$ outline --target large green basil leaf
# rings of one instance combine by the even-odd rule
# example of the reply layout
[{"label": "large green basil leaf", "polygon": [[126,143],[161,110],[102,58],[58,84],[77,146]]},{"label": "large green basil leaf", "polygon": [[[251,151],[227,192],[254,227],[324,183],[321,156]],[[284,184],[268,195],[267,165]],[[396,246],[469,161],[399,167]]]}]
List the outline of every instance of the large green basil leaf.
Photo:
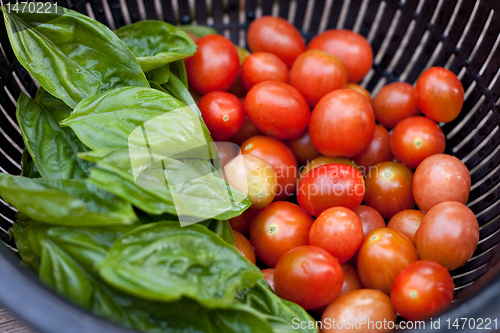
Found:
[{"label": "large green basil leaf", "polygon": [[69,10],[60,6],[52,6],[53,11],[49,13],[36,13],[28,8],[29,4],[15,4],[18,10],[12,10],[12,4],[1,7],[10,41],[15,54],[19,61],[48,92],[58,98],[62,99],[67,105],[74,107],[82,100],[88,97],[113,88],[124,86],[135,86],[148,87],[148,83],[140,66],[133,54],[113,32],[103,24],[75,11]]},{"label": "large green basil leaf", "polygon": [[42,252],[41,245],[42,240],[46,238],[47,225],[33,224],[28,225],[23,223],[15,222],[12,228],[12,235],[14,239],[18,253],[21,258],[25,263],[36,271],[39,271],[41,252]]},{"label": "large green basil leaf", "polygon": [[31,218],[48,224],[78,226],[102,225],[131,224],[137,219],[130,203],[123,200],[110,193],[83,180],[67,179],[60,179],[52,180],[40,178],[33,179],[20,176],[16,176],[0,173],[0,198],[11,204]]},{"label": "large green basil leaf", "polygon": [[241,302],[251,307],[264,315],[273,328],[274,333],[288,332],[317,333],[317,329],[308,328],[297,330],[296,323],[307,323],[314,322],[314,319],[309,315],[307,311],[295,303],[288,301],[277,296],[271,289],[265,280],[261,279],[255,286],[244,291],[239,297]]},{"label": "large green basil leaf", "polygon": [[193,40],[182,30],[165,22],[152,20],[148,20],[138,22],[122,27],[115,31],[116,34],[133,53],[136,57],[144,72],[152,70],[174,61],[190,56],[196,52],[197,47]]},{"label": "large green basil leaf", "polygon": [[169,67],[170,67],[171,74],[175,75],[184,85],[187,89],[189,87],[188,85],[187,70],[186,72],[185,62],[182,60],[177,60],[179,61],[172,62]]},{"label": "large green basil leaf", "polygon": [[112,246],[107,256],[99,265],[100,274],[111,285],[135,296],[156,301],[174,301],[186,297],[195,300],[207,308],[228,308],[234,304],[236,291],[244,288],[253,286],[261,276],[259,269],[242,256],[236,249],[204,227],[199,225],[180,227],[176,221],[152,223],[142,226],[134,230]]},{"label": "large green basil leaf", "polygon": [[64,179],[73,178],[83,178],[87,177],[87,171],[94,164],[77,157],[77,153],[87,151],[87,149],[79,140],[71,129],[67,128],[61,128],[58,122],[70,116],[72,109],[66,105],[63,101],[54,97],[41,88],[37,93],[34,99],[22,93],[18,101],[16,114],[26,148],[32,157],[39,173],[46,178]]}]

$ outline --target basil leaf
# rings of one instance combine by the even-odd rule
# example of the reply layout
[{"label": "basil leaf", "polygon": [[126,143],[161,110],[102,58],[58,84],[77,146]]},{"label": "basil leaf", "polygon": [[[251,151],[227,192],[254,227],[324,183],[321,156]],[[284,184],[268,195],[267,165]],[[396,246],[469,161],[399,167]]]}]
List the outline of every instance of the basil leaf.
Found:
[{"label": "basil leaf", "polygon": [[0,198],[11,204],[31,218],[49,224],[78,226],[125,224],[133,223],[137,219],[129,203],[120,199],[114,195],[91,184],[82,180],[62,180],[34,179],[0,173]]},{"label": "basil leaf", "polygon": [[28,149],[24,149],[22,154],[20,164],[21,162],[21,176],[31,178],[40,178],[41,176],[30,154],[27,150]]},{"label": "basil leaf", "polygon": [[77,158],[77,153],[86,151],[87,149],[76,136],[70,128],[60,128],[59,121],[69,117],[72,111],[63,101],[54,97],[41,88],[33,100],[22,92],[18,102],[16,114],[26,148],[32,157],[40,174],[46,178],[58,178],[62,179],[75,178],[86,178],[88,170],[94,163]]},{"label": "basil leaf", "polygon": [[233,232],[231,226],[228,221],[229,220],[221,220],[211,219],[213,220],[209,220],[205,221],[199,223],[203,225],[204,225],[210,230],[230,244],[234,246],[234,237]]},{"label": "basil leaf", "polygon": [[204,36],[212,34],[216,34],[218,33],[216,29],[212,27],[201,25],[181,25],[180,28],[184,31],[191,34],[196,37],[200,38]]},{"label": "basil leaf", "polygon": [[[150,71],[146,73],[148,80],[153,81],[161,85],[161,84],[165,83],[169,80],[170,76],[170,68],[169,64],[167,64],[155,69]],[[152,86],[150,87],[153,88],[158,89]]]},{"label": "basil leaf", "polygon": [[69,10],[60,6],[50,8],[55,10],[50,13],[35,13],[28,8],[28,3],[16,3],[17,10],[11,10],[12,4],[2,7],[7,32],[14,52],[19,61],[48,92],[72,107],[85,98],[113,88],[124,86],[134,86],[149,87],[146,78],[133,54],[113,32],[103,24],[75,11]]},{"label": "basil leaf", "polygon": [[12,227],[14,240],[20,257],[25,263],[36,271],[39,271],[41,252],[41,242],[46,236],[47,227],[44,225],[35,225],[37,224],[28,225],[23,223],[15,222]]},{"label": "basil leaf", "polygon": [[[179,61],[172,62],[170,65],[170,70],[172,74],[176,76],[184,85],[187,88],[189,88],[188,83],[187,73],[184,61],[182,60],[177,60]],[[189,105],[191,104],[187,104],[185,105]]]},{"label": "basil leaf", "polygon": [[120,28],[115,31],[116,34],[132,52],[136,56],[139,63],[145,72],[158,68],[173,61],[181,59],[196,53],[197,47],[193,40],[182,30],[165,22],[152,20],[145,20],[128,25]]},{"label": "basil leaf", "polygon": [[227,308],[234,304],[234,297],[237,290],[254,285],[261,276],[259,269],[247,260],[233,247],[202,226],[196,225],[181,227],[174,221],[148,224],[135,229],[111,247],[106,258],[99,265],[99,271],[101,275],[108,283],[121,290],[135,296],[151,300],[168,302],[178,300],[185,297],[195,300],[207,308]]}]

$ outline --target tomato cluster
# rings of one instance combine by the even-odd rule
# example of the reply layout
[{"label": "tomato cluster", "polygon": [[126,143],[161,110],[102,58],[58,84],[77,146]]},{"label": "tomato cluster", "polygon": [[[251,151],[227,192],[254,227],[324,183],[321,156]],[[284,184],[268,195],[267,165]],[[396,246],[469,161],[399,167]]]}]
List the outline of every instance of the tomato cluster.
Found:
[{"label": "tomato cluster", "polygon": [[284,19],[267,16],[255,20],[248,29],[248,43],[251,53],[239,51],[225,37],[209,35],[198,39],[198,52],[185,62],[193,93],[204,94],[197,104],[214,139],[229,141],[217,144],[228,182],[251,198],[252,207],[230,222],[235,234],[235,245],[247,258],[261,267],[264,277],[279,296],[297,303],[327,321],[351,317],[394,322],[398,313],[407,320],[426,319],[444,309],[453,299],[454,283],[449,271],[461,267],[472,255],[479,241],[479,228],[475,215],[466,205],[471,185],[469,170],[459,159],[445,153],[446,138],[437,122],[449,122],[457,117],[462,107],[464,96],[462,85],[455,74],[441,67],[432,67],[422,73],[415,84],[396,82],[384,85],[372,100],[369,92],[358,84],[372,68],[373,56],[371,47],[364,37],[352,31],[336,29],[326,31],[316,36],[306,45],[297,29]]}]

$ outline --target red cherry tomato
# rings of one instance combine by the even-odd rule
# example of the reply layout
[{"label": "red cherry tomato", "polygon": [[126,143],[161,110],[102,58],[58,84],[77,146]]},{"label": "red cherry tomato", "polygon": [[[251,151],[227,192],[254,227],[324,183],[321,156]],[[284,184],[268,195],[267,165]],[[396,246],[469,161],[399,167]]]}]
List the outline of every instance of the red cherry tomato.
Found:
[{"label": "red cherry tomato", "polygon": [[274,291],[275,290],[274,285],[274,273],[275,269],[273,268],[267,268],[260,271],[262,272],[263,277],[267,282],[272,290]]},{"label": "red cherry tomato", "polygon": [[314,146],[311,141],[310,136],[307,129],[303,134],[296,138],[287,140],[285,142],[295,155],[296,158],[299,165],[304,165],[308,162],[321,155]]},{"label": "red cherry tomato", "polygon": [[359,278],[359,276],[356,269],[351,265],[347,263],[345,263],[341,265],[344,273],[344,279],[342,287],[340,294],[341,295],[349,291],[354,290],[362,289],[363,287]]},{"label": "red cherry tomato", "polygon": [[241,150],[243,154],[250,154],[262,158],[272,166],[275,170],[278,182],[278,188],[276,194],[276,200],[283,200],[294,194],[298,176],[298,167],[297,162],[293,153],[283,142],[267,136],[255,136],[244,141],[241,146]]},{"label": "red cherry tomato", "polygon": [[438,203],[445,201],[458,201],[463,203],[467,203],[471,186],[471,180],[469,171],[463,162],[453,156],[445,154],[435,154],[422,161],[415,171],[413,182],[413,194],[418,207],[425,212]]},{"label": "red cherry tomato", "polygon": [[239,62],[237,50],[232,42],[223,36],[217,35],[207,35],[197,40],[198,50],[194,55],[185,59],[186,68],[189,84],[197,91],[203,94],[213,91],[226,91],[232,86],[238,74],[239,68]]},{"label": "red cherry tomato", "polygon": [[397,160],[411,169],[415,169],[424,159],[432,155],[444,153],[446,144],[444,134],[439,126],[429,118],[417,116],[419,117],[408,117],[398,123],[394,128],[391,134],[390,141],[391,150]]},{"label": "red cherry tomato", "polygon": [[372,103],[372,99],[370,93],[370,92],[360,85],[356,83],[355,83],[350,82],[346,84],[345,88],[354,90],[362,94],[367,100],[370,104]]},{"label": "red cherry tomato", "polygon": [[315,168],[303,176],[299,183],[297,191],[297,200],[300,206],[313,216],[317,216],[326,209],[335,206],[342,206],[351,209],[359,205],[362,201],[365,194],[365,187],[363,177],[360,171],[350,165],[334,163],[322,165]]},{"label": "red cherry tomato", "polygon": [[357,251],[363,239],[363,229],[358,216],[350,209],[343,207],[332,207],[323,211],[317,218],[312,225],[309,232],[309,244],[317,246],[329,251],[332,255],[338,259],[341,264],[347,262]]},{"label": "red cherry tomato", "polygon": [[208,93],[202,97],[198,103],[198,106],[202,115],[203,119],[213,138],[217,140],[222,140],[227,139],[236,134],[241,128],[243,124],[245,115],[243,105],[239,99],[234,95],[227,92],[219,91],[214,91]]},{"label": "red cherry tomato", "polygon": [[324,311],[321,319],[322,323],[321,333],[350,333],[354,332],[359,333],[387,333],[392,332],[396,324],[396,313],[393,308],[390,298],[385,294],[378,290],[370,289],[351,290],[340,296],[329,305]]},{"label": "red cherry tomato", "polygon": [[389,228],[381,228],[373,231],[365,237],[358,252],[357,264],[358,274],[363,285],[367,288],[378,289],[387,294],[390,293],[393,282],[400,271],[409,264],[418,260],[417,251],[411,242],[403,235],[397,231]]},{"label": "red cherry tomato", "polygon": [[240,130],[233,136],[229,139],[230,141],[235,143],[239,145],[246,140],[251,137],[258,135],[262,135],[263,133],[257,129],[257,128],[246,115],[243,124]]},{"label": "red cherry tomato", "polygon": [[241,214],[235,217],[228,220],[233,230],[235,230],[243,234],[244,235],[248,235],[251,222],[255,216],[259,213],[259,211],[261,210],[257,209],[250,208],[246,210]]},{"label": "red cherry tomato", "polygon": [[305,245],[294,248],[283,255],[275,267],[274,282],[277,295],[298,304],[307,310],[319,308],[328,304],[334,300],[339,294],[341,290],[343,282],[343,270],[337,259],[324,249],[310,245]]},{"label": "red cherry tomato", "polygon": [[326,94],[334,90],[344,88],[347,82],[347,71],[341,59],[323,51],[319,50],[308,50],[298,56],[292,66],[290,73],[290,81],[291,85],[298,89],[302,94],[308,103],[310,107],[314,107],[320,99]]},{"label": "red cherry tomato", "polygon": [[372,139],[364,151],[357,155],[352,158],[364,171],[364,175],[368,173],[370,167],[382,162],[387,161],[392,161],[393,157],[390,146],[390,134],[385,128],[380,125],[376,124],[374,130],[374,134]]},{"label": "red cherry tomato", "polygon": [[353,212],[358,216],[362,225],[364,238],[368,233],[376,229],[381,228],[386,226],[384,219],[377,210],[369,206],[364,205],[360,205],[354,208],[353,207]]},{"label": "red cherry tomato", "polygon": [[297,205],[290,202],[282,201],[278,201],[272,203],[268,206],[260,211],[252,221],[249,232],[250,240],[254,247],[258,258],[265,264],[270,267],[274,267],[283,254],[295,247],[308,244],[308,239],[309,231],[314,220]]},{"label": "red cherry tomato", "polygon": [[309,131],[313,144],[323,155],[330,156],[338,156],[351,157],[364,151],[373,138],[375,122],[375,119],[371,105],[361,94],[351,89],[338,89],[327,94],[318,102],[312,112],[309,127]]},{"label": "red cherry tomato", "polygon": [[278,81],[288,83],[289,75],[287,65],[279,58],[272,53],[264,52],[255,52],[246,58],[241,67],[241,77],[244,87],[248,90],[258,83],[266,81]]},{"label": "red cherry tomato", "polygon": [[252,87],[247,94],[245,101],[245,105],[247,114],[250,119],[260,131],[280,139],[290,139],[295,138],[302,134],[306,128],[310,117],[310,109],[301,93],[294,87],[286,83],[275,81],[266,81],[257,84]]},{"label": "red cherry tomato", "polygon": [[365,203],[374,208],[386,219],[390,219],[394,214],[404,209],[410,209],[414,207],[415,203],[412,192],[413,178],[413,172],[405,166],[397,162],[387,161],[378,164],[371,168],[365,179],[366,185]]},{"label": "red cherry tomato", "polygon": [[441,67],[431,67],[422,73],[417,80],[416,84],[417,100],[418,107],[426,116],[435,121],[440,122],[449,122],[457,118],[462,108],[464,100],[464,92],[463,87],[459,79],[453,72]]},{"label": "red cherry tomato", "polygon": [[332,29],[334,30],[328,30],[318,35],[311,40],[307,48],[308,50],[317,49],[322,50],[338,57],[343,61],[347,70],[349,82],[360,82],[372,67],[373,59],[373,52],[371,47],[365,37],[355,32],[348,30]]},{"label": "red cherry tomato", "polygon": [[387,227],[396,230],[400,232],[404,235],[416,246],[415,239],[415,234],[420,225],[422,220],[424,216],[424,213],[418,210],[410,209],[406,209],[408,210],[403,210],[395,214],[388,222]]},{"label": "red cherry tomato", "polygon": [[472,256],[478,244],[479,238],[479,229],[478,222],[473,212],[466,206],[462,203],[454,201],[447,201],[436,204],[425,215],[415,235],[416,246],[419,253],[420,258],[438,262],[449,270],[453,270],[465,264]]},{"label": "red cherry tomato", "polygon": [[453,279],[447,269],[435,262],[424,260],[420,260],[406,266],[398,275],[393,284],[391,291],[391,301],[396,311],[404,318],[408,320],[424,320],[428,319],[435,314],[443,310],[451,303],[454,293],[454,284]]},{"label": "red cherry tomato", "polygon": [[380,90],[373,100],[373,108],[377,121],[385,127],[389,129],[393,128],[396,124],[407,117],[418,116],[420,112],[417,106],[416,90],[411,84],[402,82],[395,82],[386,85],[380,89]]},{"label": "red cherry tomato", "polygon": [[257,52],[261,51],[271,53],[279,57],[290,68],[298,55],[305,51],[305,44],[299,31],[294,26],[284,19],[279,17],[263,16],[250,24],[247,33],[248,46],[252,52]]},{"label": "red cherry tomato", "polygon": [[233,230],[234,241],[234,245],[242,255],[246,257],[251,263],[255,264],[256,262],[256,255],[252,245],[248,239],[240,233],[237,231]]}]

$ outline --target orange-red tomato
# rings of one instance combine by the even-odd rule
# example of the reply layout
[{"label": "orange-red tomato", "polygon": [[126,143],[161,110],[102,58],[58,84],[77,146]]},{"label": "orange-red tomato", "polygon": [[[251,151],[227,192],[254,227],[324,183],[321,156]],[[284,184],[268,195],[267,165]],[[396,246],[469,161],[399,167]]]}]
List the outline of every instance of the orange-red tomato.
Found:
[{"label": "orange-red tomato", "polygon": [[235,230],[243,234],[244,235],[248,235],[251,222],[256,215],[257,215],[260,210],[256,209],[250,208],[246,210],[241,214],[235,217],[228,220],[233,230]]},{"label": "orange-red tomato", "polygon": [[252,245],[248,239],[239,232],[234,230],[233,229],[234,242],[234,246],[238,249],[240,253],[248,259],[251,263],[255,264],[256,262],[256,255]]},{"label": "orange-red tomato", "polygon": [[273,268],[267,268],[260,271],[262,272],[263,277],[267,282],[272,290],[274,291],[275,290],[274,285],[274,273],[275,269]]},{"label": "orange-red tomato", "polygon": [[285,142],[295,155],[296,158],[299,165],[304,165],[308,162],[321,155],[314,146],[311,141],[308,130],[305,130],[303,134],[296,138],[287,140]]},{"label": "orange-red tomato", "polygon": [[418,260],[417,251],[411,242],[403,235],[397,231],[389,228],[380,228],[373,231],[366,236],[358,252],[357,264],[358,274],[363,285],[367,288],[378,289],[387,294],[390,293],[393,282],[400,271],[409,264]]},{"label": "orange-red tomato", "polygon": [[372,101],[373,108],[377,121],[385,127],[389,129],[393,128],[396,124],[407,117],[418,116],[420,112],[417,106],[417,101],[416,90],[411,84],[402,82],[393,82],[395,83],[390,83],[381,88],[379,92]]},{"label": "orange-red tomato", "polygon": [[243,63],[241,69],[241,79],[244,87],[248,90],[258,83],[265,81],[279,81],[288,83],[289,77],[287,65],[279,58],[272,53],[264,52],[255,52],[248,56]]},{"label": "orange-red tomato", "polygon": [[366,98],[368,102],[372,103],[372,99],[370,93],[370,92],[360,85],[356,83],[348,82],[345,87],[347,89],[352,89],[360,93]]},{"label": "orange-red tomato", "polygon": [[352,290],[362,289],[363,287],[356,269],[351,265],[347,263],[345,263],[341,265],[344,273],[344,279],[340,295]]},{"label": "orange-red tomato", "polygon": [[214,139],[219,140],[227,139],[236,134],[241,128],[243,124],[245,116],[245,112],[242,104],[238,97],[230,93],[222,91],[213,91],[206,94],[199,100],[198,105],[204,121],[211,134]]},{"label": "orange-red tomato", "polygon": [[363,152],[353,157],[353,159],[363,170],[366,175],[369,171],[370,167],[382,162],[387,161],[393,161],[393,156],[390,145],[390,134],[385,128],[380,125],[376,124],[374,128],[374,134],[372,139],[368,145]]},{"label": "orange-red tomato", "polygon": [[246,115],[243,124],[241,128],[235,135],[228,139],[231,141],[239,145],[246,140],[251,137],[258,135],[262,135],[263,133],[256,128],[255,126],[247,116]]},{"label": "orange-red tomato", "polygon": [[403,210],[395,214],[388,222],[387,227],[391,228],[400,232],[404,235],[411,241],[413,245],[416,245],[415,240],[415,234],[420,225],[422,220],[425,214],[419,210],[411,209],[406,209],[408,210]]},{"label": "orange-red tomato", "polygon": [[384,219],[378,211],[373,208],[369,206],[364,205],[360,205],[352,209],[353,211],[359,218],[363,228],[363,235],[365,236],[372,231],[376,229],[385,227],[386,225]]}]

